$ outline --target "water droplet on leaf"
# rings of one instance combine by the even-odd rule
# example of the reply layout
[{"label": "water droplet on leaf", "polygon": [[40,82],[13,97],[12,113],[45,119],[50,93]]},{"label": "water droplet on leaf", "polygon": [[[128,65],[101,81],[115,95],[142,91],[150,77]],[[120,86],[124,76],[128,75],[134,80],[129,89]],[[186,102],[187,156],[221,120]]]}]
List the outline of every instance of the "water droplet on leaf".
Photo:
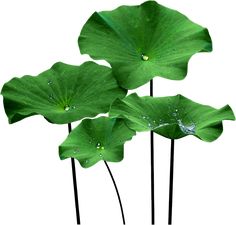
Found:
[{"label": "water droplet on leaf", "polygon": [[186,125],[181,121],[183,120],[178,120],[178,124],[182,132],[188,134],[195,134],[195,129],[196,127],[194,123],[193,122],[190,124],[186,124]]},{"label": "water droplet on leaf", "polygon": [[67,104],[64,108],[65,111],[69,111],[70,110],[70,106],[68,105]]},{"label": "water droplet on leaf", "polygon": [[97,150],[104,150],[105,149],[103,145],[102,145],[99,141],[96,145]]},{"label": "water droplet on leaf", "polygon": [[142,53],[141,57],[143,61],[148,61],[149,59],[149,57],[147,55],[143,54]]},{"label": "water droplet on leaf", "polygon": [[101,143],[99,141],[96,145],[96,148],[99,149],[100,149],[101,145]]}]

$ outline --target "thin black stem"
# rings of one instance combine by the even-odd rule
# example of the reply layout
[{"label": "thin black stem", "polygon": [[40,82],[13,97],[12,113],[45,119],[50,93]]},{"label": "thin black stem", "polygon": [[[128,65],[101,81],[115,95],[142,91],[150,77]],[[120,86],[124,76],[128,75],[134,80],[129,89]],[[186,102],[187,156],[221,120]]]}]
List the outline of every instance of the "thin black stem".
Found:
[{"label": "thin black stem", "polygon": [[[77,184],[76,175],[75,163],[74,158],[71,158],[72,173],[73,179],[74,196],[75,202],[76,214],[77,224],[79,225],[81,224],[80,221],[79,203],[78,198]],[[71,127],[71,123],[68,123],[68,132],[70,133],[72,129]]]},{"label": "thin black stem", "polygon": [[111,171],[106,161],[104,161],[105,164],[109,173],[115,188],[119,202],[122,216],[123,224],[125,225],[125,219],[124,215],[123,208],[121,200],[117,186]]},{"label": "thin black stem", "polygon": [[[155,224],[155,186],[154,169],[154,134],[152,130],[150,133],[150,151],[151,159],[150,157],[151,163],[151,221],[153,225]],[[153,80],[151,80],[150,83],[150,96],[153,96]]]},{"label": "thin black stem", "polygon": [[171,145],[170,162],[170,172],[169,189],[169,206],[168,221],[168,225],[171,225],[172,223],[172,210],[173,194],[173,183],[174,167],[174,139],[171,139]]},{"label": "thin black stem", "polygon": [[150,80],[150,96],[153,96],[153,80]]}]

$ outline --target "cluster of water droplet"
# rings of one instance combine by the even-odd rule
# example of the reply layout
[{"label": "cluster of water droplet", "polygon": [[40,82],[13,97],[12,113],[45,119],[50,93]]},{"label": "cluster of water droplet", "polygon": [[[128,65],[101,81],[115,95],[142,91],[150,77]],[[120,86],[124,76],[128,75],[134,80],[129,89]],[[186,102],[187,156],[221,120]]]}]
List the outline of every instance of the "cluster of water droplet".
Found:
[{"label": "cluster of water droplet", "polygon": [[188,134],[195,134],[195,127],[196,127],[194,123],[191,121],[190,123],[186,124],[183,123],[181,119],[179,119],[178,122],[178,124],[182,132]]},{"label": "cluster of water droplet", "polygon": [[179,115],[179,110],[178,109],[174,109],[174,112],[171,114],[175,117],[178,117]]},{"label": "cluster of water droplet", "polygon": [[96,148],[99,150],[104,150],[104,146],[102,146],[102,145],[99,141],[96,145]]},{"label": "cluster of water droplet", "polygon": [[49,79],[47,84],[49,85],[52,85],[52,81],[50,80]]},{"label": "cluster of water droplet", "polygon": [[[196,125],[195,124],[190,117],[186,115],[186,114],[182,108],[180,109],[176,107],[173,107],[170,103],[169,105],[167,115],[169,117],[168,122],[166,122],[162,119],[156,120],[154,120],[150,117],[146,115],[142,115],[141,117],[143,121],[144,120],[150,130],[154,130],[165,126],[174,125],[178,125],[182,132],[186,134],[195,134]],[[184,116],[184,121],[182,118],[183,114]]]},{"label": "cluster of water droplet", "polygon": [[[100,151],[104,150],[105,149],[103,145],[99,142],[96,144],[96,149]],[[101,157],[103,156],[101,152],[99,154],[100,158]]]},{"label": "cluster of water droplet", "polygon": [[[183,133],[188,134],[195,134],[195,130],[196,126],[195,124],[190,117],[186,115],[185,110],[181,108],[173,108],[169,107],[169,111],[171,111],[171,115],[173,122],[177,124]],[[182,119],[182,118],[184,114],[184,123]]]},{"label": "cluster of water droplet", "polygon": [[[49,94],[49,99],[50,101],[54,100],[54,98],[53,94]],[[54,83],[50,80],[49,79],[47,83],[48,85],[49,86],[50,86]]]},{"label": "cluster of water droplet", "polygon": [[53,94],[50,94],[49,97],[50,100],[53,100],[54,98]]},{"label": "cluster of water droplet", "polygon": [[[72,105],[72,106],[68,104],[64,105],[64,108],[63,108],[65,112],[69,112],[68,111],[76,109],[76,106]],[[53,94],[49,94],[49,99],[50,101],[55,100],[54,95]],[[47,84],[48,84],[51,88],[53,84],[52,80],[48,80]]]},{"label": "cluster of water droplet", "polygon": [[65,105],[64,107],[64,111],[68,112],[68,111],[76,109],[76,106]]},{"label": "cluster of water droplet", "polygon": [[161,119],[158,120],[160,121],[155,120],[154,121],[151,117],[143,115],[142,118],[147,123],[147,127],[151,130],[154,130],[161,127],[169,125],[170,124],[165,122]]}]

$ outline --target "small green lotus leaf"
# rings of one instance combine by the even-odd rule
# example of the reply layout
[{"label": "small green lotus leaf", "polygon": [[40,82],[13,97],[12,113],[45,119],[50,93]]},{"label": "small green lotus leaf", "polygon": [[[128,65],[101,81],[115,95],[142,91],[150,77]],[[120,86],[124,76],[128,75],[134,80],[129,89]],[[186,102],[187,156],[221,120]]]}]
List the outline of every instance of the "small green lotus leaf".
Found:
[{"label": "small green lotus leaf", "polygon": [[183,80],[187,73],[187,64],[192,55],[199,52],[210,52],[212,49],[212,43],[207,29],[202,27],[191,21],[187,17],[176,11],[165,7],[154,1],[149,1],[137,6],[122,6],[112,11],[95,12],[88,20],[82,30],[78,42],[82,54],[88,54],[94,59],[104,59],[109,62],[120,85],[127,89],[134,89],[144,84],[156,76],[174,80]]},{"label": "small green lotus leaf", "polygon": [[234,114],[231,108],[227,105],[219,110],[209,106],[199,104],[181,95],[155,98],[147,96],[148,97],[140,97],[136,94],[132,94],[121,100],[119,99],[114,101],[110,111],[110,116],[113,116],[125,119],[127,125],[132,129],[138,131],[146,131],[151,130],[167,138],[174,139],[178,139],[188,135],[193,135],[205,141],[211,142],[218,138],[223,131],[222,120],[235,120]]},{"label": "small green lotus leaf", "polygon": [[66,140],[60,145],[59,150],[60,159],[73,158],[77,159],[80,163],[82,167],[87,168],[92,166],[99,161],[102,160],[113,162],[118,162],[122,160],[124,155],[123,151],[125,142],[132,139],[136,131],[130,130],[122,119],[104,117],[100,117],[95,119],[86,119],[81,122],[68,136]]},{"label": "small green lotus leaf", "polygon": [[4,98],[4,107],[10,123],[16,122],[30,116],[39,114],[43,116],[52,123],[63,124],[72,122],[87,117],[93,117],[100,113],[104,113],[108,111],[111,103],[118,97],[124,97],[127,92],[119,87],[114,77],[110,68],[99,65],[93,62],[87,62],[79,66],[73,66],[59,62],[53,65],[52,68],[36,76],[24,76],[21,78],[14,78],[4,85],[1,93]]}]

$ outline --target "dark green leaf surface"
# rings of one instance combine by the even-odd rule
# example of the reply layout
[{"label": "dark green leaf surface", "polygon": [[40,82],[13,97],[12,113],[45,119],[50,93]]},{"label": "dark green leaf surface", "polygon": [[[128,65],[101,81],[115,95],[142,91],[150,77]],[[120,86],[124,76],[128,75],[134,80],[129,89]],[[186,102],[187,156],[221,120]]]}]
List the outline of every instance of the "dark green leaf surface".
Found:
[{"label": "dark green leaf surface", "polygon": [[3,95],[5,111],[9,119],[9,123],[13,123],[30,116],[38,114],[42,115],[49,121],[53,123],[62,124],[68,123],[82,119],[85,117],[93,117],[100,113],[104,113],[108,111],[111,103],[118,97],[124,97],[127,92],[119,87],[114,77],[110,68],[98,65],[92,62],[87,62],[79,66],[74,66],[62,63],[57,63],[52,66],[52,68],[36,76],[25,76],[21,78],[14,78],[8,82],[3,86],[1,94]]},{"label": "dark green leaf surface", "polygon": [[103,117],[94,119],[86,119],[81,122],[81,124],[70,133],[65,141],[60,145],[59,150],[60,158],[63,159],[69,158],[73,158],[77,159],[80,163],[82,167],[86,168],[90,167],[99,161],[102,160],[113,162],[118,162],[123,159],[123,155],[124,143],[129,140],[135,135],[135,131],[128,128],[122,119]]},{"label": "dark green leaf surface", "polygon": [[112,11],[95,12],[89,19],[84,26],[81,32],[78,42],[82,54],[88,54],[95,59],[104,59],[110,63],[114,71],[114,73],[120,85],[127,89],[134,89],[144,84],[156,76],[158,76],[174,80],[178,80],[183,79],[186,75],[188,62],[191,56],[198,52],[208,52],[212,50],[212,45],[208,30],[190,21],[187,17],[176,11],[165,7],[153,1],[149,1],[137,6],[122,6]]},{"label": "dark green leaf surface", "polygon": [[178,139],[188,135],[193,135],[205,141],[213,141],[219,137],[223,130],[222,120],[235,120],[234,113],[228,105],[218,110],[209,106],[196,103],[185,97],[180,95],[175,96],[154,98],[150,97],[140,97],[136,94],[132,94],[122,100],[118,99],[113,103],[110,112],[110,116],[113,116],[125,119],[127,125],[132,129],[138,131],[145,131],[152,130],[156,133],[171,139]]}]

